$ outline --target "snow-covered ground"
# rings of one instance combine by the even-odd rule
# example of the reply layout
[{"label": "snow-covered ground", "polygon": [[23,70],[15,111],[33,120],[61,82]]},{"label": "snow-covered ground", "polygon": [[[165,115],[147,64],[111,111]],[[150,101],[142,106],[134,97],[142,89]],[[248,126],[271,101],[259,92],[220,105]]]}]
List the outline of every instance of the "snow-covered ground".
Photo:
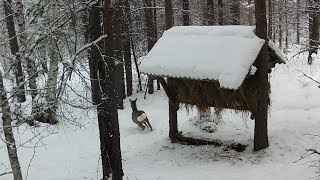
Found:
[{"label": "snow-covered ground", "polygon": [[[205,133],[192,123],[196,113],[191,111],[188,115],[185,110],[178,111],[179,129],[187,134],[199,137],[216,138],[223,140],[232,140],[249,145],[244,152],[224,151],[223,147],[205,146],[189,146],[171,143],[168,137],[168,104],[167,99],[163,91],[156,91],[154,95],[148,95],[145,101],[142,94],[135,94],[132,98],[138,97],[138,108],[146,112],[154,129],[152,132],[147,130],[143,131],[131,121],[131,110],[128,99],[125,100],[125,110],[119,112],[123,166],[126,180],[192,180],[196,179],[207,180],[254,180],[258,179],[265,180],[280,180],[284,179],[305,180],[314,178],[318,169],[310,167],[311,161],[320,158],[315,156],[296,162],[307,148],[320,148],[320,132],[320,90],[315,83],[302,76],[296,69],[302,70],[316,79],[320,80],[320,67],[317,63],[311,68],[302,60],[293,59],[286,65],[277,66],[270,78],[272,85],[272,103],[269,119],[269,138],[270,148],[257,152],[253,152],[253,132],[254,122],[249,117],[227,111],[223,112],[221,125],[215,133]],[[55,127],[43,127],[30,130],[28,126],[21,126],[16,134],[17,142],[22,145],[18,149],[24,177],[28,171],[28,180],[63,180],[98,179],[101,175],[99,156],[99,140],[97,124],[93,112],[77,111],[78,121],[83,126],[78,126],[68,123],[62,123]],[[10,171],[5,144],[0,140],[0,173]],[[12,180],[12,175],[0,176],[0,180]],[[33,140],[28,139],[35,136]]]}]

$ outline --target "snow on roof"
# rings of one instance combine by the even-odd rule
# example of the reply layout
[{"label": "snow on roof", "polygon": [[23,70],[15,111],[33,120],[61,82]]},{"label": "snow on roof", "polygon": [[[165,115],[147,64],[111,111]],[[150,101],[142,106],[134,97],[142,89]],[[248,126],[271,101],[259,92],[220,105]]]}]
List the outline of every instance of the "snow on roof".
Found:
[{"label": "snow on roof", "polygon": [[215,80],[219,81],[221,87],[232,89],[237,89],[242,83],[249,71],[251,66],[256,59],[265,41],[254,34],[254,27],[250,26],[178,26],[165,31],[163,35],[148,54],[142,58],[142,62],[140,68],[142,72],[150,75],[170,77],[195,79],[200,80]]}]

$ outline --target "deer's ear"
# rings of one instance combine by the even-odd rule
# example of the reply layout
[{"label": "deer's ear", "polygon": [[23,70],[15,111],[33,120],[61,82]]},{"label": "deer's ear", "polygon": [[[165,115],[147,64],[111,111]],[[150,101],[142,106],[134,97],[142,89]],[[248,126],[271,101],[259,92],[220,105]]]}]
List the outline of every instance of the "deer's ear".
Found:
[{"label": "deer's ear", "polygon": [[137,101],[137,98],[134,100],[132,101]]},{"label": "deer's ear", "polygon": [[133,100],[129,99],[130,102],[133,102],[131,101]]}]

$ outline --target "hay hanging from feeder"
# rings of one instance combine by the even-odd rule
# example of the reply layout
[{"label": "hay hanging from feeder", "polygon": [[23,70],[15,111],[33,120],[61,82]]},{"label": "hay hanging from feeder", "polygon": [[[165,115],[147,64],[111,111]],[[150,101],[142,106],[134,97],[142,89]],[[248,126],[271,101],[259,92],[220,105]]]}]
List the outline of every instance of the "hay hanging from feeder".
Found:
[{"label": "hay hanging from feeder", "polygon": [[[216,111],[221,112],[224,108],[231,109],[237,111],[241,111],[245,113],[249,113],[250,112],[254,113],[257,111],[258,103],[260,96],[260,87],[259,82],[256,76],[248,76],[237,90],[233,90],[221,88],[218,81],[209,81],[186,79],[172,78],[168,78],[168,86],[176,91],[177,97],[178,102],[185,105],[187,109],[192,108],[191,106],[196,106],[197,110],[200,112],[206,113],[210,107],[214,107]],[[268,97],[268,101],[270,105],[270,97]],[[270,93],[270,86],[269,88],[269,95]]]}]

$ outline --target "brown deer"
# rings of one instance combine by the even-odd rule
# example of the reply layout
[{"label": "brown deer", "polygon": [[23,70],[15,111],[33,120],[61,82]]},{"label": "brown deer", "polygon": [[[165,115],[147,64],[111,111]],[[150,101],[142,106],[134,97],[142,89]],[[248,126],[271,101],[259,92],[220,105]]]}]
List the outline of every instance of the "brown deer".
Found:
[{"label": "brown deer", "polygon": [[147,127],[152,131],[153,130],[151,125],[149,121],[145,112],[141,110],[138,110],[137,108],[136,101],[137,103],[137,98],[134,100],[129,99],[131,104],[132,112],[132,121],[136,124],[143,130],[144,130],[146,126]]}]

